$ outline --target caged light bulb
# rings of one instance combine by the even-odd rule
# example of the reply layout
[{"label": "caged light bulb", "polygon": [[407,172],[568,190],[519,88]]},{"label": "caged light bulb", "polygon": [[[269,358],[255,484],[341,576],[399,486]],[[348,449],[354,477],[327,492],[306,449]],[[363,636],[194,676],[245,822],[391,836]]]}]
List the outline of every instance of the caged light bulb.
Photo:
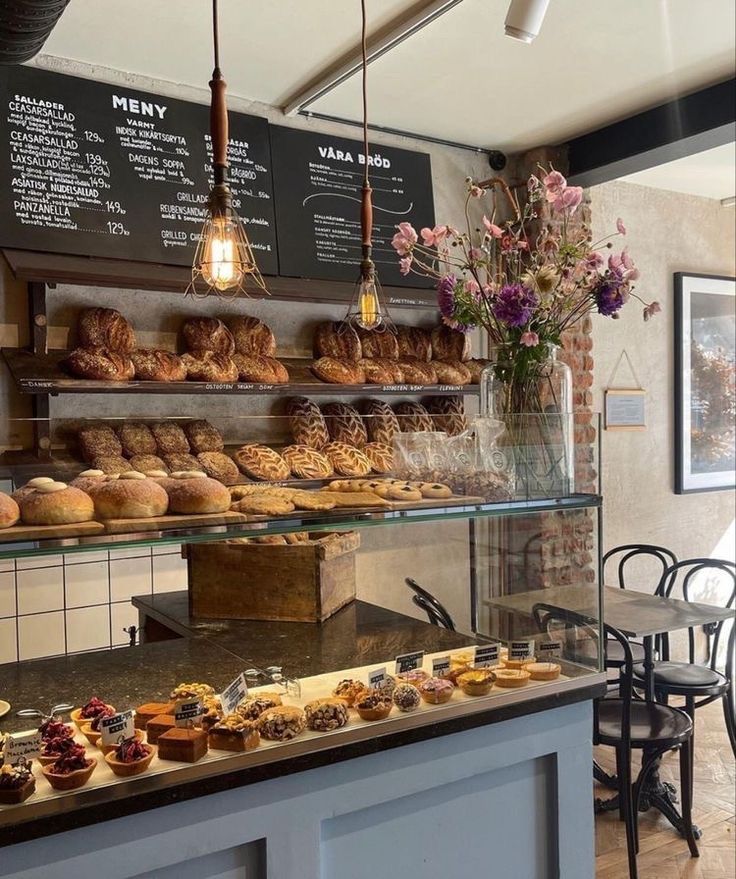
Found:
[{"label": "caged light bulb", "polygon": [[201,266],[202,276],[208,285],[221,291],[240,286],[244,273],[238,250],[238,228],[230,217],[221,215],[213,217],[206,230],[203,245],[203,257]]},{"label": "caged light bulb", "polygon": [[366,330],[370,330],[375,329],[380,326],[383,320],[380,303],[375,281],[372,277],[370,278],[363,278],[360,283],[358,295],[358,314],[356,321],[360,327]]}]

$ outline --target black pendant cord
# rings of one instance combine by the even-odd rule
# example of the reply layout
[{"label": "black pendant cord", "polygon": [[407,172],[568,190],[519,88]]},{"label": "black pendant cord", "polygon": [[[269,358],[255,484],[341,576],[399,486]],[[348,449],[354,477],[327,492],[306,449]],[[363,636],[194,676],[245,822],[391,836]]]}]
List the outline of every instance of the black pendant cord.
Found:
[{"label": "black pendant cord", "polygon": [[220,75],[219,52],[219,30],[218,7],[218,0],[213,0],[212,6],[213,24],[213,44],[214,64],[213,79],[216,75]]},{"label": "black pendant cord", "polygon": [[369,153],[368,134],[367,80],[367,29],[366,0],[361,0],[362,25],[361,38],[362,60],[362,93],[363,115],[363,138],[364,160],[364,186],[370,187],[368,157]]},{"label": "black pendant cord", "polygon": [[361,0],[361,14],[362,18],[361,35],[362,69],[363,138],[363,156],[364,170],[361,201],[361,279],[366,280],[374,280],[375,267],[372,260],[372,239],[373,217],[372,192],[369,177],[368,109],[367,92],[367,23],[366,0]]}]

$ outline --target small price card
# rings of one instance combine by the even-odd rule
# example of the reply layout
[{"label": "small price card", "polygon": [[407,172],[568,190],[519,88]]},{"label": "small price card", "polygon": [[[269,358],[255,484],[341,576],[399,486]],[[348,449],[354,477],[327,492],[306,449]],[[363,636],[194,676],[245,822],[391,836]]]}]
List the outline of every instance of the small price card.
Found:
[{"label": "small price card", "polygon": [[475,656],[475,667],[487,668],[498,664],[500,644],[494,643],[476,647]]},{"label": "small price card", "polygon": [[248,688],[245,673],[241,673],[238,677],[233,680],[223,691],[219,696],[221,703],[224,715],[228,715],[233,713],[240,703],[248,697]]},{"label": "small price card", "polygon": [[410,671],[419,668],[422,664],[424,656],[424,651],[417,651],[400,655],[395,658],[395,673],[398,674]]},{"label": "small price card", "polygon": [[451,663],[449,654],[445,656],[432,658],[432,673],[433,677],[443,677],[449,672]]},{"label": "small price card", "polygon": [[26,762],[39,757],[43,746],[41,732],[36,730],[28,733],[20,734],[8,734],[6,737],[3,752],[3,762],[8,764],[15,765],[25,758]]},{"label": "small price card", "polygon": [[368,679],[369,688],[374,689],[379,689],[386,683],[387,677],[387,672],[386,667],[380,667],[369,672]]},{"label": "small price card", "polygon": [[100,722],[101,744],[105,746],[114,745],[126,740],[134,737],[135,731],[133,716],[133,710],[120,712],[112,716],[102,718]]},{"label": "small price card", "polygon": [[534,640],[514,640],[509,643],[509,658],[513,660],[520,660],[534,657],[535,648],[535,644]]},{"label": "small price card", "polygon": [[562,653],[562,642],[558,640],[552,640],[550,641],[540,642],[537,646],[537,650],[540,660],[545,661],[556,657],[560,657]]},{"label": "small price card", "polygon": [[202,704],[199,699],[185,699],[176,701],[174,711],[175,723],[176,727],[182,728],[186,728],[195,723],[198,718],[202,716],[203,712]]}]

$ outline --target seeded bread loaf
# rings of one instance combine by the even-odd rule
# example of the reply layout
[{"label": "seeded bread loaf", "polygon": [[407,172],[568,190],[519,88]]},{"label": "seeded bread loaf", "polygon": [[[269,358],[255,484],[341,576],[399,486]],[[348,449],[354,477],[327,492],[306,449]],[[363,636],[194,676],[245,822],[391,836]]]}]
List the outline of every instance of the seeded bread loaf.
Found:
[{"label": "seeded bread loaf", "polygon": [[118,310],[106,308],[91,308],[83,311],[78,320],[77,333],[80,347],[87,348],[102,347],[113,353],[128,354],[135,348],[135,336],[131,325]]},{"label": "seeded bread loaf", "polygon": [[360,340],[355,329],[350,324],[343,322],[325,322],[316,326],[314,334],[314,347],[315,355],[320,358],[324,357],[351,363],[355,363],[362,357]]},{"label": "seeded bread loaf", "polygon": [[266,324],[257,318],[248,316],[237,316],[229,319],[227,325],[233,337],[236,353],[246,355],[260,355],[274,358],[276,350],[276,342],[274,334]]},{"label": "seeded bread loaf", "polygon": [[399,365],[402,371],[405,383],[410,385],[427,386],[437,384],[437,374],[431,363],[424,362],[417,359],[408,359],[404,358],[399,361]]},{"label": "seeded bread loaf", "polygon": [[379,359],[362,358],[357,364],[363,371],[366,383],[381,385],[390,385],[398,383],[395,378],[396,374],[394,370],[386,366],[387,361]]},{"label": "seeded bread loaf", "polygon": [[432,356],[436,359],[451,361],[455,360],[464,361],[469,360],[471,356],[471,345],[469,335],[441,324],[433,329],[431,335]]},{"label": "seeded bread loaf", "polygon": [[481,375],[483,370],[490,365],[491,361],[486,359],[476,358],[472,358],[465,363],[465,365],[471,373],[471,382],[474,384],[479,384],[481,380]]},{"label": "seeded bread loaf", "polygon": [[281,362],[272,357],[256,354],[243,354],[235,353],[232,358],[238,370],[238,377],[241,382],[251,382],[267,384],[275,384],[286,383],[290,380],[288,372]]},{"label": "seeded bread loaf", "polygon": [[214,451],[206,451],[197,454],[198,469],[203,469],[207,475],[224,483],[229,484],[236,481],[240,475],[238,467],[235,463],[229,456],[222,452]]},{"label": "seeded bread loaf", "polygon": [[231,332],[220,319],[206,317],[189,318],[182,326],[182,332],[187,349],[192,352],[208,351],[229,356],[235,352],[235,343]]},{"label": "seeded bread loaf", "polygon": [[86,348],[78,348],[73,350],[62,364],[73,376],[83,379],[101,381],[131,381],[134,376],[134,368],[132,360],[125,354],[113,352],[106,348],[99,346]]},{"label": "seeded bread loaf", "polygon": [[396,335],[389,328],[384,328],[381,330],[372,330],[358,329],[357,331],[360,341],[363,358],[375,358],[398,359],[399,355],[399,348]]},{"label": "seeded bread loaf", "polygon": [[430,332],[421,328],[399,325],[396,329],[397,345],[399,352],[399,358],[416,359],[423,362],[431,361],[432,351]]},{"label": "seeded bread loaf", "polygon": [[187,380],[211,383],[230,383],[238,380],[238,369],[230,356],[207,350],[202,350],[194,354],[184,354],[182,360],[187,370]]},{"label": "seeded bread loaf", "polygon": [[471,375],[470,371],[461,361],[455,360],[451,361],[439,360],[434,360],[430,362],[437,375],[438,383],[444,385],[455,385],[462,386],[470,383],[471,379]]},{"label": "seeded bread loaf", "polygon": [[168,469],[162,458],[155,454],[153,455],[136,455],[130,458],[130,465],[134,470],[145,474],[156,471],[162,471],[168,474]]},{"label": "seeded bread loaf", "polygon": [[316,377],[325,382],[339,384],[365,384],[365,373],[358,363],[335,359],[324,356],[313,362],[311,368]]},{"label": "seeded bread loaf", "polygon": [[156,441],[157,451],[160,456],[179,453],[187,453],[190,449],[187,438],[181,426],[172,422],[160,422],[151,426],[151,431]]},{"label": "seeded bread loaf", "polygon": [[202,419],[188,422],[183,425],[183,430],[192,453],[197,454],[204,452],[221,452],[224,447],[224,442],[221,434],[214,426],[207,421]]},{"label": "seeded bread loaf", "polygon": [[130,354],[133,363],[136,379],[142,381],[154,381],[161,382],[184,381],[187,376],[187,370],[180,356],[171,352],[160,349],[137,349]]},{"label": "seeded bread loaf", "polygon": [[122,451],[125,456],[130,457],[137,455],[155,455],[157,448],[156,441],[148,426],[142,423],[127,422],[120,427],[118,433],[122,447]]},{"label": "seeded bread loaf", "polygon": [[106,425],[86,425],[79,430],[77,438],[83,459],[88,463],[100,455],[122,455],[123,449],[120,439],[113,429]]},{"label": "seeded bread loaf", "polygon": [[169,471],[173,473],[185,471],[203,471],[203,468],[198,461],[196,457],[189,453],[174,453],[163,456],[166,467]]}]

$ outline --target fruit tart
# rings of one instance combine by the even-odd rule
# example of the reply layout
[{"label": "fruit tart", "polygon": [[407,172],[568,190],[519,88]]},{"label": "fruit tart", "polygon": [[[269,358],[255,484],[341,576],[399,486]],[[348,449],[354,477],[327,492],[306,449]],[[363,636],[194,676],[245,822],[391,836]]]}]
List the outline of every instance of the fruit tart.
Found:
[{"label": "fruit tart", "polygon": [[103,718],[114,716],[117,710],[111,706],[107,705],[90,721],[81,725],[80,730],[81,732],[93,746],[97,745],[101,737],[101,722]]},{"label": "fruit tart", "polygon": [[89,780],[97,764],[97,759],[87,757],[85,749],[82,745],[75,745],[67,754],[63,755],[52,764],[42,767],[42,771],[52,788],[59,791],[67,791],[77,789],[85,785]]},{"label": "fruit tart", "polygon": [[117,777],[131,777],[143,773],[149,766],[153,758],[155,750],[152,746],[144,743],[137,738],[133,738],[124,741],[105,754],[105,761]]},{"label": "fruit tart", "polygon": [[73,710],[70,715],[72,720],[77,726],[81,730],[82,725],[89,723],[106,708],[113,708],[113,713],[115,713],[114,706],[109,705],[94,695],[85,705],[80,708]]},{"label": "fruit tart", "polygon": [[43,743],[47,742],[52,739],[63,737],[69,738],[73,738],[74,734],[74,729],[70,726],[64,723],[55,717],[49,717],[39,727]]},{"label": "fruit tart", "polygon": [[39,758],[41,765],[49,765],[55,762],[62,756],[71,752],[75,747],[79,747],[73,738],[63,735],[47,740],[43,745]]}]

